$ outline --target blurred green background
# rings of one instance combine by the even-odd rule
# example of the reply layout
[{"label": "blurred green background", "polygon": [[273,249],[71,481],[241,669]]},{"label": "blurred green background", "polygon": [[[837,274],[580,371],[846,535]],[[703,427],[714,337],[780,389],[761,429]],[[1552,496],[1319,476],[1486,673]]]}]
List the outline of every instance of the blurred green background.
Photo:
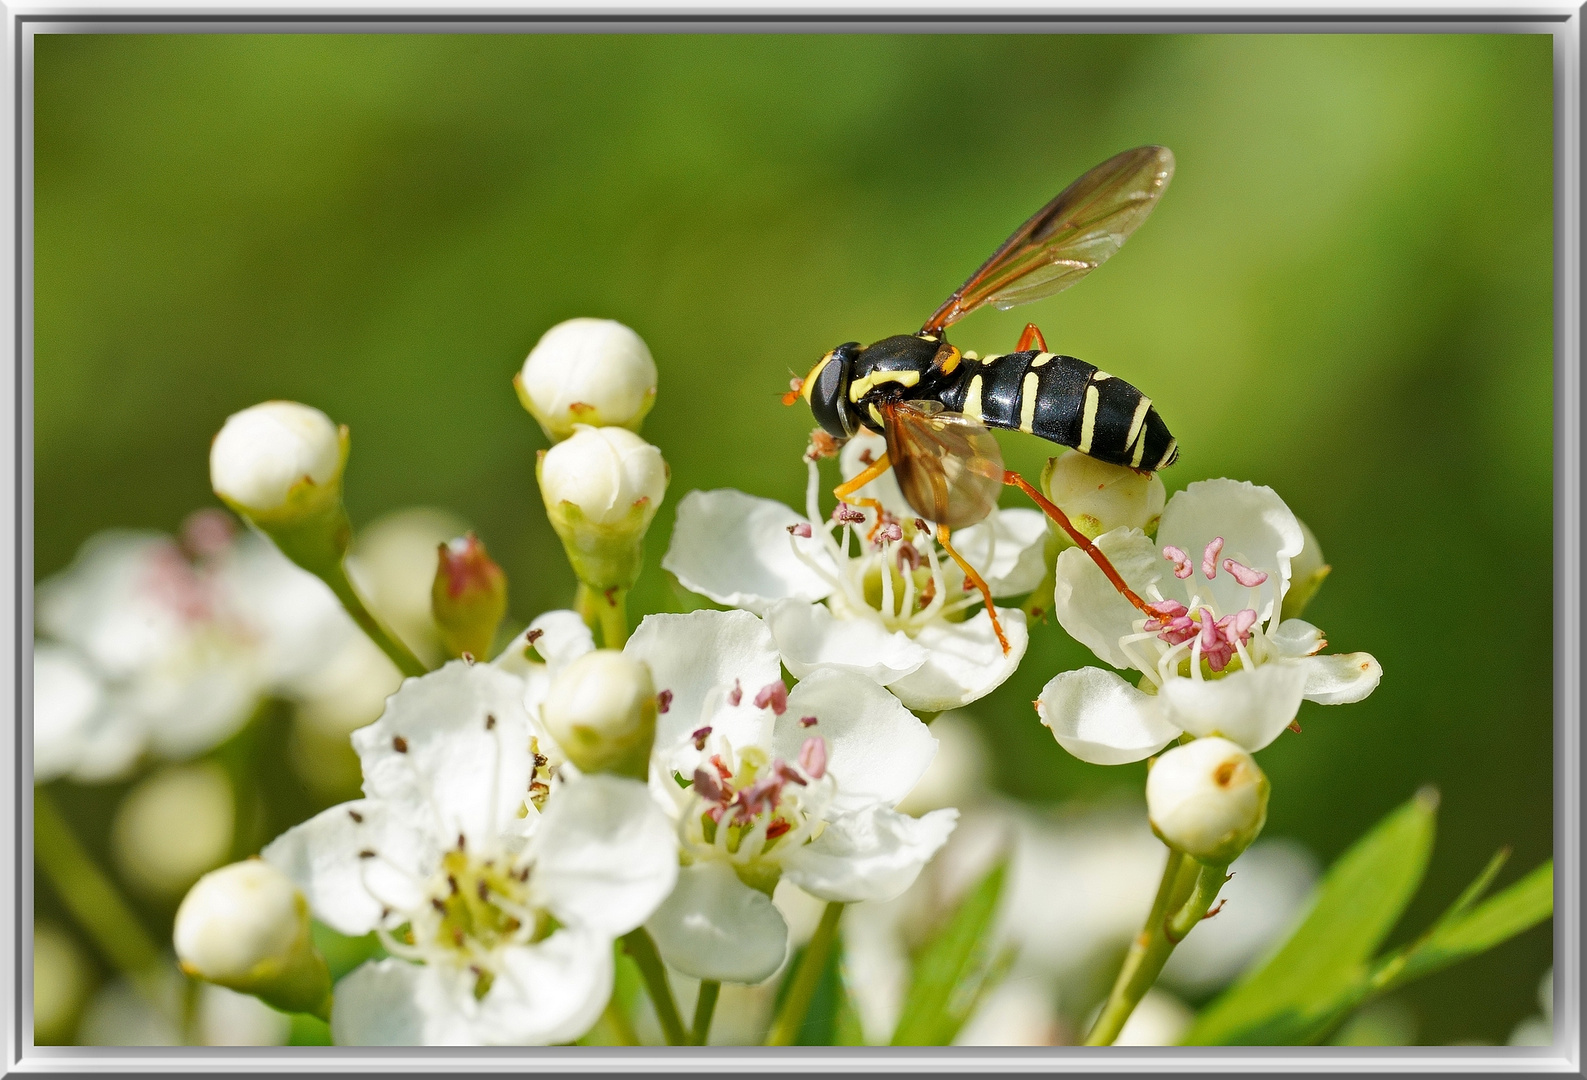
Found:
[{"label": "blurred green background", "polygon": [[[1308,613],[1338,650],[1371,650],[1387,672],[1373,698],[1344,710],[1305,706],[1302,736],[1286,736],[1261,757],[1274,783],[1269,834],[1295,837],[1327,860],[1425,781],[1442,788],[1441,840],[1408,926],[1426,925],[1503,843],[1516,847],[1505,882],[1550,856],[1552,840],[1552,66],[1547,36],[40,36],[36,45],[35,573],[57,571],[92,532],[115,524],[171,528],[208,503],[207,442],[229,413],[270,396],[312,402],[353,429],[348,501],[356,522],[407,504],[446,505],[471,521],[509,572],[518,619],[570,601],[573,584],[532,481],[541,432],[515,401],[509,379],[544,329],[576,314],[619,318],[647,338],[661,370],[660,399],[645,428],[673,468],[635,612],[691,606],[656,568],[681,494],[722,485],[798,501],[809,412],[777,405],[788,378],[837,342],[911,331],[1013,227],[1087,167],[1137,143],[1166,143],[1178,156],[1178,176],[1152,219],[1109,266],[1057,300],[969,317],[954,334],[960,347],[1007,351],[1027,318],[1040,323],[1050,345],[1125,377],[1152,395],[1183,447],[1168,487],[1223,474],[1273,486],[1318,535],[1335,573]],[[1021,672],[972,711],[998,747],[997,784],[1035,802],[1140,790],[1145,767],[1102,769],[1066,757],[1028,704],[1051,674],[1091,659],[1051,624],[1036,629]],[[1423,1041],[1502,1040],[1533,1003],[1553,942],[1545,927],[1408,991]],[[1003,440],[1012,466],[1034,473],[1048,450],[1019,435]]]}]

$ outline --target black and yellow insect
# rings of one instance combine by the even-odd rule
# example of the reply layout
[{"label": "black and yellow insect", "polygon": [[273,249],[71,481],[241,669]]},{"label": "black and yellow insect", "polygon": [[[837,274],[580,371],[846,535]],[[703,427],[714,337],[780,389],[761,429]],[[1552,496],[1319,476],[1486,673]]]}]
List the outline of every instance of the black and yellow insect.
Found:
[{"label": "black and yellow insect", "polygon": [[1000,450],[987,427],[1023,431],[1114,464],[1151,472],[1174,463],[1178,446],[1150,400],[1135,387],[1077,358],[1048,352],[1040,331],[1028,324],[1013,352],[981,358],[950,345],[945,330],[965,315],[989,303],[1003,310],[1048,296],[1074,284],[1116,252],[1153,209],[1172,177],[1175,159],[1167,147],[1149,146],[1126,151],[1091,169],[1023,224],[914,334],[895,335],[866,346],[850,341],[825,354],[785,400],[806,399],[823,430],[842,441],[867,428],[885,436],[888,452],[834,493],[850,502],[855,492],[891,466],[913,510],[937,526],[937,538],[983,594],[1001,640],[988,587],[948,543],[951,531],[976,523],[990,513],[1004,484],[1018,485],[1064,528],[1136,606],[1147,610],[1098,549],[1022,477],[1004,470]]}]

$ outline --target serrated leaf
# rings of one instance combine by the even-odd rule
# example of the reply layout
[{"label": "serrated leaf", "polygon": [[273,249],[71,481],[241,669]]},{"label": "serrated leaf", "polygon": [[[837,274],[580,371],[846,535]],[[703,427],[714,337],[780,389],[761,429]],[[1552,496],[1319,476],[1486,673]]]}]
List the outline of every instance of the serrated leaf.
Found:
[{"label": "serrated leaf", "polygon": [[892,1045],[944,1045],[950,1041],[965,1017],[955,1018],[955,1005],[964,1010],[966,1001],[974,998],[975,987],[986,976],[988,937],[1006,876],[1006,857],[973,887],[934,938],[920,952],[892,1041]]},{"label": "serrated leaf", "polygon": [[1528,929],[1552,915],[1553,887],[1552,864],[1550,860],[1490,899],[1469,910],[1459,902],[1423,938],[1379,966],[1373,978],[1375,992],[1385,992],[1487,950]]},{"label": "serrated leaf", "polygon": [[1284,944],[1199,1015],[1184,1041],[1188,1045],[1301,1045],[1322,1037],[1343,1014],[1366,998],[1370,959],[1395,925],[1423,879],[1434,837],[1437,794],[1426,788],[1390,814],[1335,862],[1315,891],[1306,917]]}]

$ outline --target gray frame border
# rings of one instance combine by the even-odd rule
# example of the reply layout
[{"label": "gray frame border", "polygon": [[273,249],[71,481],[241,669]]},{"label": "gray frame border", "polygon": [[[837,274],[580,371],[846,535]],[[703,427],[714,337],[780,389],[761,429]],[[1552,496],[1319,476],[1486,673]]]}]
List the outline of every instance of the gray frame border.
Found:
[{"label": "gray frame border", "polygon": [[[10,377],[0,379],[0,422],[12,425],[12,438],[0,438],[0,558],[14,569],[0,580],[0,600],[14,615],[0,626],[0,651],[13,659],[0,668],[0,699],[7,703],[12,737],[0,740],[0,802],[13,827],[0,830],[0,860],[15,889],[0,889],[0,964],[11,977],[0,980],[0,1007],[5,1029],[0,1072],[61,1074],[241,1072],[268,1074],[515,1072],[564,1073],[667,1072],[969,1072],[1138,1074],[1161,1072],[1461,1073],[1538,1072],[1580,1074],[1581,696],[1581,310],[1582,10],[1561,3],[1444,5],[1422,0],[1373,11],[1338,0],[1297,9],[1238,2],[1198,9],[1194,0],[1163,0],[1104,8],[1059,0],[1003,0],[996,9],[977,10],[924,0],[885,0],[854,12],[825,0],[761,10],[726,3],[667,9],[664,1],[595,8],[506,2],[455,9],[373,1],[328,9],[272,0],[227,9],[222,0],[142,7],[138,0],[92,4],[27,0],[4,6],[5,60],[13,77],[0,83],[0,186],[14,211],[0,220],[0,240],[14,255],[0,266],[0,336]],[[777,32],[1030,33],[1351,33],[1549,33],[1554,38],[1555,224],[1555,614],[1555,1041],[1551,1048],[1506,1047],[1125,1049],[1045,1048],[788,1048],[647,1048],[379,1049],[275,1048],[251,1050],[33,1047],[31,1039],[32,897],[31,723],[32,621],[32,68],[34,35],[41,33],[560,33]]]}]

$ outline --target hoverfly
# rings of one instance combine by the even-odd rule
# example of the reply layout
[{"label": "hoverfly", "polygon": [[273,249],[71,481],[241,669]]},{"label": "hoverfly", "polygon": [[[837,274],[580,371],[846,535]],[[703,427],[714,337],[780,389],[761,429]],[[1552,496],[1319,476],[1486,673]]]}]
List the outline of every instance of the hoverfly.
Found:
[{"label": "hoverfly", "polygon": [[1004,484],[1020,487],[1086,551],[1127,599],[1150,616],[1154,615],[1083,532],[1021,476],[1004,468],[1001,452],[988,427],[1020,430],[1114,464],[1151,472],[1171,465],[1178,447],[1150,400],[1135,387],[1074,357],[1049,353],[1040,330],[1028,323],[1013,352],[981,358],[948,343],[946,328],[987,303],[1004,310],[1066,290],[1114,254],[1151,212],[1172,178],[1175,158],[1166,147],[1146,146],[1122,152],[1085,173],[1022,225],[930,317],[917,333],[887,337],[866,347],[850,341],[826,353],[783,399],[788,405],[803,396],[823,430],[840,442],[866,428],[884,435],[887,452],[833,492],[840,500],[882,511],[878,502],[852,495],[891,467],[911,508],[936,527],[937,540],[981,592],[1004,652],[1008,649],[987,585],[949,543],[951,533],[980,521],[992,511]]}]

